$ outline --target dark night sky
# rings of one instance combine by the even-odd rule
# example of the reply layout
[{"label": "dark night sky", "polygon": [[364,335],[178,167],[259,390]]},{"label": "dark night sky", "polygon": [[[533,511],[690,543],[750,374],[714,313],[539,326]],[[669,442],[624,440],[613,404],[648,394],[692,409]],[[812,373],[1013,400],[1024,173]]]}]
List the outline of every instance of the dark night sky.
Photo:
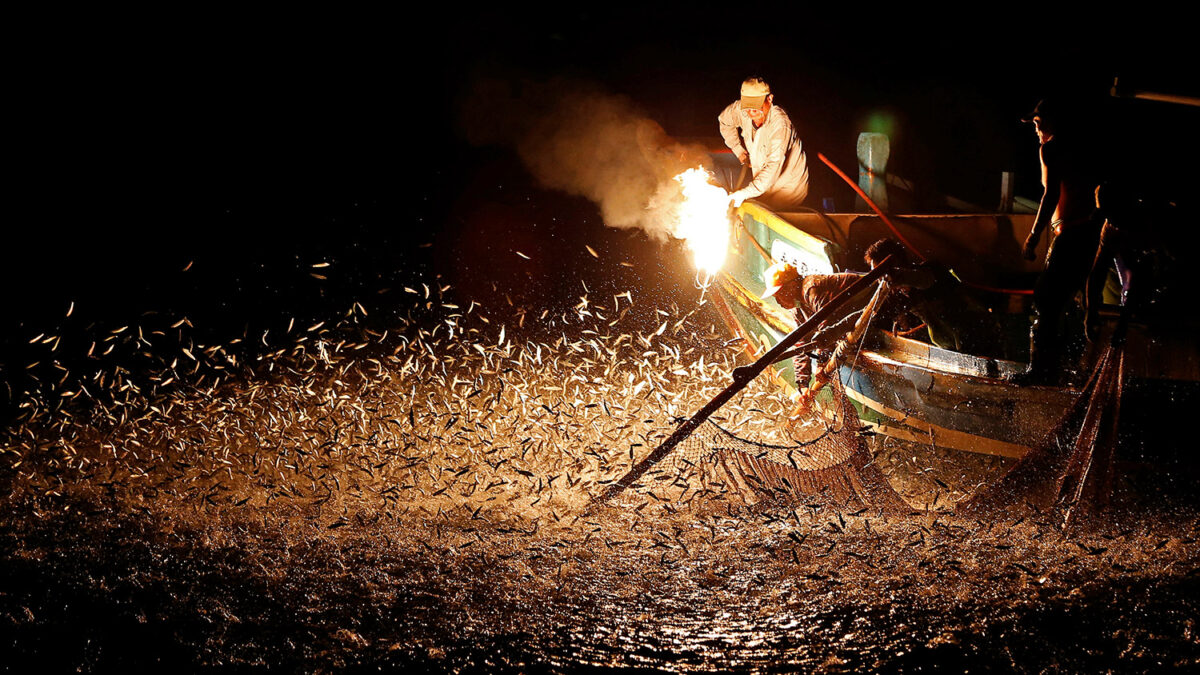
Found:
[{"label": "dark night sky", "polygon": [[[455,224],[446,219],[497,173],[520,185],[520,164],[506,165],[502,151],[467,147],[455,126],[470,80],[481,73],[533,79],[567,75],[628,97],[672,136],[718,140],[714,118],[750,72],[766,76],[798,124],[807,149],[824,152],[852,169],[854,140],[868,116],[883,111],[899,122],[891,166],[952,195],[998,197],[1000,171],[1018,171],[1018,193],[1036,197],[1034,135],[1016,120],[1045,93],[1067,87],[1104,97],[1115,73],[1175,89],[1195,86],[1178,78],[1187,42],[1157,33],[1170,17],[1101,16],[1074,22],[1056,18],[1040,29],[1030,11],[1007,18],[927,15],[924,10],[878,15],[807,16],[792,9],[750,8],[776,17],[755,30],[741,30],[728,12],[647,10],[476,11],[455,6],[418,19],[324,15],[79,17],[27,24],[6,106],[17,113],[8,135],[16,177],[10,184],[4,256],[5,330],[31,331],[75,300],[101,317],[110,305],[125,310],[210,294],[244,295],[269,282],[276,268],[302,268],[323,256],[361,263],[370,251],[374,264],[416,265],[406,252]],[[1175,135],[1180,112],[1155,107],[1167,121],[1148,135],[1158,148]],[[171,290],[188,261],[198,261],[186,292]],[[837,190],[836,179],[813,170],[818,190]],[[1042,50],[1054,27],[1064,36]],[[1109,138],[1131,133],[1127,124]]]}]

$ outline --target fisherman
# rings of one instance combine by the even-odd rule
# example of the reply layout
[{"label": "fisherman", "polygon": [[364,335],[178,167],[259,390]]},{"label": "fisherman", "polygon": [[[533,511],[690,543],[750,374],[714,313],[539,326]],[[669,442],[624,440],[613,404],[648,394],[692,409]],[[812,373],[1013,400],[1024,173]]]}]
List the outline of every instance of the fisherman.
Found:
[{"label": "fisherman", "polygon": [[[762,296],[763,300],[773,297],[781,307],[794,313],[797,324],[803,323],[836,296],[857,281],[861,275],[856,273],[817,274],[801,275],[795,265],[787,262],[780,262],[769,267],[763,275],[766,288]],[[828,322],[821,327],[808,344],[801,346],[791,352],[797,388],[803,396],[812,378],[811,358],[831,348],[838,338],[850,329],[866,302],[866,297],[856,303],[849,305],[844,316],[832,324]]]},{"label": "fisherman", "polygon": [[1102,303],[1110,265],[1114,267],[1120,289],[1118,300],[1120,305],[1136,311],[1149,308],[1150,280],[1154,276],[1159,251],[1163,247],[1155,225],[1171,219],[1169,209],[1124,184],[1106,183],[1096,188],[1096,205],[1104,217],[1099,246],[1087,283],[1087,313],[1086,326],[1089,339],[1094,339],[1098,333],[1099,319],[1098,310]]},{"label": "fisherman", "polygon": [[718,118],[720,131],[725,143],[741,164],[751,169],[752,178],[749,184],[730,194],[730,204],[736,208],[748,199],[759,199],[773,209],[780,211],[794,210],[804,201],[808,191],[808,171],[805,153],[788,114],[783,108],[775,104],[769,85],[762,78],[752,77],[742,82],[739,100],[732,103],[721,112]]},{"label": "fisherman", "polygon": [[887,300],[880,309],[876,320],[882,325],[890,322],[896,331],[907,332],[925,326],[931,343],[941,348],[979,356],[1003,356],[999,337],[1001,330],[998,322],[985,306],[965,291],[962,283],[951,270],[931,261],[916,264],[912,262],[904,245],[895,239],[883,238],[868,247],[864,255],[865,262],[873,269],[888,258],[894,258],[898,266],[888,277],[891,288]]},{"label": "fisherman", "polygon": [[1044,268],[1035,286],[1033,301],[1033,319],[1030,335],[1030,364],[1028,370],[1013,377],[1013,381],[1022,384],[1054,384],[1058,379],[1065,339],[1057,325],[1067,306],[1079,291],[1084,289],[1098,246],[1101,223],[1094,207],[1094,194],[1098,181],[1094,175],[1094,167],[1079,137],[1074,136],[1062,110],[1052,99],[1039,101],[1035,108],[1023,121],[1032,122],[1040,143],[1040,163],[1044,192],[1031,230],[1024,243],[1023,256],[1033,261],[1041,234],[1048,228],[1053,235],[1047,250]]}]

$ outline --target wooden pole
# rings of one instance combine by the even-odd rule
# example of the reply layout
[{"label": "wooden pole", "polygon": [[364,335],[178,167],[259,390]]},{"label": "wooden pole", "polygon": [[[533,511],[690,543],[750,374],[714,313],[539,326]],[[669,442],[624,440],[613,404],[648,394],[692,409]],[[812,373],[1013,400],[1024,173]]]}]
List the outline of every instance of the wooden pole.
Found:
[{"label": "wooden pole", "polygon": [[895,261],[889,258],[859,279],[829,302],[752,364],[736,369],[734,381],[689,419],[678,427],[675,432],[646,457],[635,465],[625,476],[610,485],[588,505],[583,515],[588,515],[596,508],[603,505],[631,485],[668,454],[681,442],[693,433],[704,421],[753,380],[758,374],[777,361],[792,346],[815,331],[822,323],[856,295],[890,271]]}]

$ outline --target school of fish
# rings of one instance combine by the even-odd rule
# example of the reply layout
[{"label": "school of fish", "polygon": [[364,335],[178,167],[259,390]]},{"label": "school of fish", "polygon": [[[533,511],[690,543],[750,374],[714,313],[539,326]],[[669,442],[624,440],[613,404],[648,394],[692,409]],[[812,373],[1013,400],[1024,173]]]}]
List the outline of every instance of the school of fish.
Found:
[{"label": "school of fish", "polygon": [[[1200,631],[1194,622],[1200,549],[1195,515],[1158,503],[1159,518],[1115,517],[1103,527],[1068,533],[1032,518],[982,523],[954,518],[952,504],[1004,470],[1000,460],[948,459],[931,449],[874,439],[877,460],[920,515],[900,519],[800,503],[746,503],[737,495],[653,477],[606,509],[581,518],[587,503],[721,389],[745,358],[699,289],[664,307],[640,302],[637,288],[600,299],[584,291],[569,308],[511,307],[504,322],[489,319],[447,285],[424,283],[403,288],[407,317],[382,328],[355,302],[340,316],[210,345],[196,341],[187,317],[154,317],[93,336],[82,370],[58,365],[59,336],[44,333],[30,339],[54,372],[20,395],[20,415],[3,436],[4,561],[17,575],[94,599],[115,626],[162,626],[190,665],[280,665],[304,670],[412,664],[439,670],[572,670],[598,666],[741,670],[786,667],[813,671],[900,670],[936,658],[949,663],[1054,664],[1068,670],[1107,663],[1180,667],[1200,662]],[[773,439],[789,403],[762,376],[715,416],[722,425],[751,438]],[[0,604],[14,632],[37,636],[52,603],[36,592],[6,587]],[[31,637],[23,654],[44,657],[52,650]]]}]

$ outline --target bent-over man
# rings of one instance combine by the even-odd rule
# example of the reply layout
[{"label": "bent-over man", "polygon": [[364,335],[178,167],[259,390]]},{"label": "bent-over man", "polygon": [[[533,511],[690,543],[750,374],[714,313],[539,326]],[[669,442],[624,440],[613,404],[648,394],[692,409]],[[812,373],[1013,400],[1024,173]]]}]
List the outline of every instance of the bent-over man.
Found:
[{"label": "bent-over man", "polygon": [[774,209],[782,211],[793,210],[803,202],[808,193],[808,173],[806,157],[792,122],[786,111],[775,103],[769,86],[762,78],[752,77],[742,82],[739,99],[725,108],[718,117],[720,131],[725,143],[741,164],[749,166],[753,175],[750,184],[731,193],[731,203],[735,208],[747,199],[759,199]]}]

